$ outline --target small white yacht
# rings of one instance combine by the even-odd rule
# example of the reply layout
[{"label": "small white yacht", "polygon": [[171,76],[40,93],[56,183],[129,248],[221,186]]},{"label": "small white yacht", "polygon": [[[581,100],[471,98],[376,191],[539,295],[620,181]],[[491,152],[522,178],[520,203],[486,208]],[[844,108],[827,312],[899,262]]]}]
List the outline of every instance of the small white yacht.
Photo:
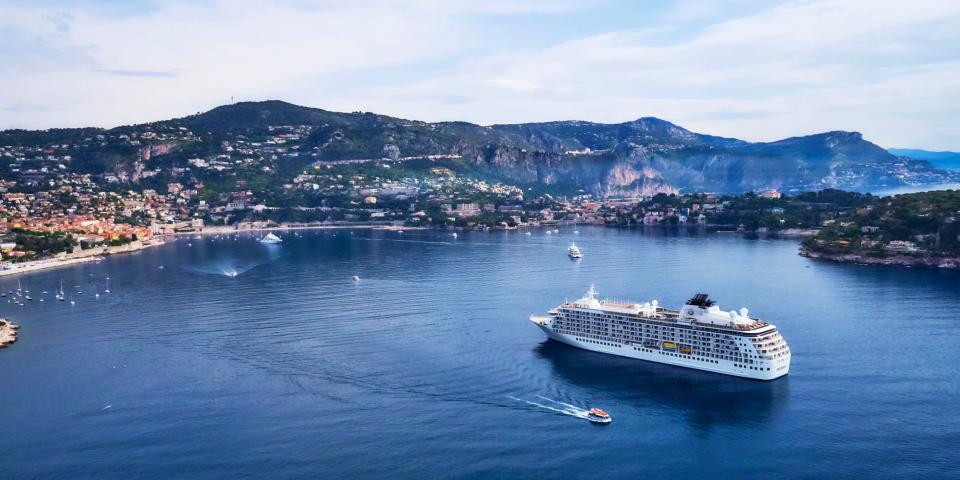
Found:
[{"label": "small white yacht", "polygon": [[577,258],[582,258],[582,254],[578,247],[573,243],[572,242],[568,249],[568,254],[570,258],[579,259]]},{"label": "small white yacht", "polygon": [[272,233],[269,233],[261,239],[260,242],[266,244],[277,244],[282,243],[282,239]]}]

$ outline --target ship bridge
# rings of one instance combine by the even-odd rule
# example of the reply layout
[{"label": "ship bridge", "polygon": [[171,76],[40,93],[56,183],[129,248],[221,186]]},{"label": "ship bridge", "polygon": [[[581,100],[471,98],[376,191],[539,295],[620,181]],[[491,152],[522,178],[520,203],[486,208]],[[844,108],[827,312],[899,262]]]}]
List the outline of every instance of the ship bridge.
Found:
[{"label": "ship bridge", "polygon": [[751,330],[769,325],[758,319],[749,317],[749,312],[747,308],[742,308],[738,311],[722,311],[708,295],[703,293],[698,293],[685,304],[681,311],[681,320],[733,328],[739,330]]}]

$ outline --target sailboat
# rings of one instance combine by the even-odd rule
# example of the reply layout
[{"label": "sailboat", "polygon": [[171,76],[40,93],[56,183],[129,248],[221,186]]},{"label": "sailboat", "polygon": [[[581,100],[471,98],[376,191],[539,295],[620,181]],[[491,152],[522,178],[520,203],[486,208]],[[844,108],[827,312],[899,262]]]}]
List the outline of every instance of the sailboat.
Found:
[{"label": "sailboat", "polygon": [[56,297],[59,301],[64,301],[65,298],[64,293],[63,287],[63,283],[62,278],[60,284],[60,289]]},{"label": "sailboat", "polygon": [[106,277],[106,284],[105,293],[110,293],[109,282],[110,276]]}]

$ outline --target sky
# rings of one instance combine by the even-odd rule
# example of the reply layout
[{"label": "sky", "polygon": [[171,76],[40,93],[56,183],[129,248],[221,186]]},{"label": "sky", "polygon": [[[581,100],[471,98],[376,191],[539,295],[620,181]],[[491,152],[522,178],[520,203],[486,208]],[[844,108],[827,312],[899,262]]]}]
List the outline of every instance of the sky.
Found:
[{"label": "sky", "polygon": [[697,132],[762,142],[832,130],[858,131],[880,146],[960,151],[960,0],[808,0],[785,2],[743,0],[677,1],[559,0],[434,0],[388,1],[293,0],[109,1],[0,0],[0,128],[106,127],[186,116],[231,102],[275,99],[336,111],[368,111],[424,121],[460,120],[483,124],[575,119],[619,123],[648,115],[662,118]]}]

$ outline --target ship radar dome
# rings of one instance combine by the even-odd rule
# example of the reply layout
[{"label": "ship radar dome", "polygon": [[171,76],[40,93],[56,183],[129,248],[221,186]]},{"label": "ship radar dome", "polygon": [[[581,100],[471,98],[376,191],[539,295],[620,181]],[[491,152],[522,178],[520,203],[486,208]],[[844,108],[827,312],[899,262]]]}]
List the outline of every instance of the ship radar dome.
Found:
[{"label": "ship radar dome", "polygon": [[740,316],[747,317],[749,312],[749,311],[746,307],[742,307],[739,311]]},{"label": "ship radar dome", "polygon": [[655,299],[650,302],[650,303],[653,307],[657,307],[658,305],[658,300]]}]

